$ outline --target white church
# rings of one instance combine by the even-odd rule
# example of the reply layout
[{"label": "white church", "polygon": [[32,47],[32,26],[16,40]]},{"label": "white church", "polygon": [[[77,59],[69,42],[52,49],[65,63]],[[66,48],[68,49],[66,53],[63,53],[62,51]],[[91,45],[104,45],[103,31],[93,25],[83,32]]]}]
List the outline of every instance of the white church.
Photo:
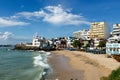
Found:
[{"label": "white church", "polygon": [[26,46],[39,47],[43,47],[47,45],[47,40],[43,37],[39,37],[37,31],[36,33],[33,37],[33,40],[31,46],[30,44],[26,44]]},{"label": "white church", "polygon": [[39,47],[40,47],[40,42],[39,37],[37,31],[34,37],[33,35],[33,39],[32,46]]}]

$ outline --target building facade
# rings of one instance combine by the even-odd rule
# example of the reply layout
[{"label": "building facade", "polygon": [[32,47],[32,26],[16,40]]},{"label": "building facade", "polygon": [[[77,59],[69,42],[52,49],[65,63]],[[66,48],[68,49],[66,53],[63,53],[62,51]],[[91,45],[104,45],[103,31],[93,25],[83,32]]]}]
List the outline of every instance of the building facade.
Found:
[{"label": "building facade", "polygon": [[106,46],[106,53],[109,55],[120,55],[120,43],[107,43]]},{"label": "building facade", "polygon": [[120,36],[120,24],[114,24],[113,27],[112,36]]},{"label": "building facade", "polygon": [[73,32],[73,37],[80,39],[81,38],[85,40],[89,40],[90,38],[89,30],[79,30],[81,31],[77,31]]},{"label": "building facade", "polygon": [[106,44],[106,53],[109,55],[120,55],[120,38],[119,31],[120,33],[119,29],[120,25],[118,24],[114,24],[113,28],[114,27],[112,34],[112,38],[111,36],[107,41],[108,41]]},{"label": "building facade", "polygon": [[36,47],[40,47],[40,43],[38,33],[36,33],[34,37],[33,35],[33,40],[32,45]]},{"label": "building facade", "polygon": [[120,24],[114,24],[113,27],[113,31],[111,32],[111,36],[108,40],[109,42],[120,41]]},{"label": "building facade", "polygon": [[110,33],[110,29],[109,25],[105,22],[93,22],[92,24],[91,22],[90,31],[90,38],[92,39],[96,38],[99,39],[103,38],[101,39],[107,39],[109,37]]}]

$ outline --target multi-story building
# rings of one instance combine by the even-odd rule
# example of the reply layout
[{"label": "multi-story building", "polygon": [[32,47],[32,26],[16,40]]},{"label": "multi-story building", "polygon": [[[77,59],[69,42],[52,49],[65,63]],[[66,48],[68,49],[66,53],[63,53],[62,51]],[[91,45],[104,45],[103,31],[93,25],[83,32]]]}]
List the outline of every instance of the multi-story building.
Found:
[{"label": "multi-story building", "polygon": [[107,43],[106,44],[106,53],[110,55],[112,54],[115,55],[120,55],[120,37],[119,36],[115,36],[110,38],[109,38]]},{"label": "multi-story building", "polygon": [[74,37],[79,39],[80,38],[84,39],[85,40],[89,40],[90,39],[89,30],[79,30],[81,31],[77,31],[73,32],[73,35]]},{"label": "multi-story building", "polygon": [[41,47],[42,48],[47,46],[49,42],[48,40],[43,37],[39,37],[37,32],[33,38],[32,46],[37,47]]},{"label": "multi-story building", "polygon": [[112,35],[108,40],[108,42],[106,44],[106,53],[110,55],[112,54],[113,55],[120,55],[120,24],[114,24],[113,26],[113,30],[111,35]]},{"label": "multi-story building", "polygon": [[33,38],[33,40],[32,45],[38,47],[40,47],[40,43],[39,38],[37,32]]},{"label": "multi-story building", "polygon": [[112,36],[120,36],[120,24],[114,24],[113,27]]},{"label": "multi-story building", "polygon": [[111,37],[107,40],[110,42],[119,41],[120,39],[120,24],[114,24],[113,27],[113,31],[111,33]]},{"label": "multi-story building", "polygon": [[105,22],[93,22],[91,23],[90,34],[90,38],[93,39],[95,38],[100,39],[107,39],[108,38],[110,33],[108,32],[110,32],[110,28],[108,24]]},{"label": "multi-story building", "polygon": [[111,54],[116,55],[120,55],[120,43],[107,43],[106,46],[106,53],[109,55],[113,55]]}]

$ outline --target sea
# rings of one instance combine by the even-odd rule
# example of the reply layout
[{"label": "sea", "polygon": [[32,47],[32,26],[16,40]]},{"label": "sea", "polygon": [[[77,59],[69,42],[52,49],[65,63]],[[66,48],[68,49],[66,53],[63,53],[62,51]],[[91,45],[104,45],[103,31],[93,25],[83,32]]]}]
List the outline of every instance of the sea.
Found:
[{"label": "sea", "polygon": [[50,56],[50,52],[40,51],[28,51],[16,50],[12,50],[11,51],[12,47],[0,47],[0,80],[42,80],[42,77],[45,75],[47,75],[47,72],[50,71],[50,66],[47,62],[47,58]]}]

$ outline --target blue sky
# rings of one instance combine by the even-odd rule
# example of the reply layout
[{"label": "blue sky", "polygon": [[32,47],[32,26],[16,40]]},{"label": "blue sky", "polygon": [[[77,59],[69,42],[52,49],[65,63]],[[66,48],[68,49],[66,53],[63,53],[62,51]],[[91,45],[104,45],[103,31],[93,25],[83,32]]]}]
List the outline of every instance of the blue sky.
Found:
[{"label": "blue sky", "polygon": [[110,26],[112,32],[112,25],[115,23],[119,23],[120,13],[119,8],[120,10],[120,4],[119,6],[120,1],[118,0],[1,0],[0,3],[0,44],[3,43],[5,44],[9,43],[26,42],[30,42],[35,32],[38,32],[40,36],[43,36],[47,38],[57,37],[66,36],[72,36],[72,32],[79,30],[85,29],[89,29],[90,27],[90,23],[93,22],[98,21],[103,21],[107,22]]}]

